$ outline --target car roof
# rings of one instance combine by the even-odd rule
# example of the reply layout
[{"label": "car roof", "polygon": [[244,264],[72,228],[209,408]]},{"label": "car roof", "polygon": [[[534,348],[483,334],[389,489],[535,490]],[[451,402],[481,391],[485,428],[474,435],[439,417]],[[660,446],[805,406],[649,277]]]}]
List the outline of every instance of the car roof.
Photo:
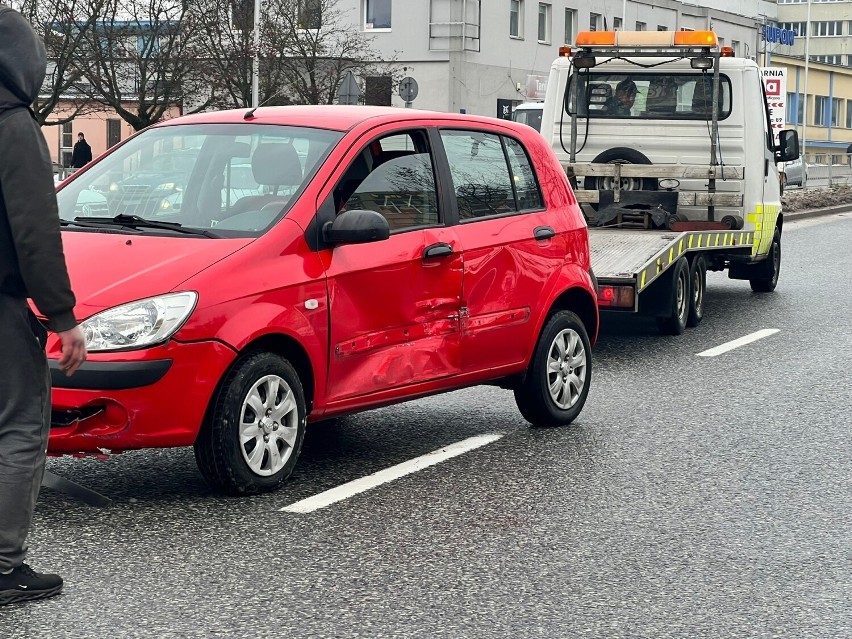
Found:
[{"label": "car roof", "polygon": [[295,105],[289,106],[259,107],[248,119],[244,118],[251,110],[244,108],[194,114],[171,119],[155,125],[156,127],[185,124],[223,123],[245,123],[301,126],[343,131],[347,131],[368,120],[372,120],[374,125],[411,120],[433,119],[490,125],[500,125],[514,129],[518,127],[511,121],[481,116],[389,107],[342,105]]}]

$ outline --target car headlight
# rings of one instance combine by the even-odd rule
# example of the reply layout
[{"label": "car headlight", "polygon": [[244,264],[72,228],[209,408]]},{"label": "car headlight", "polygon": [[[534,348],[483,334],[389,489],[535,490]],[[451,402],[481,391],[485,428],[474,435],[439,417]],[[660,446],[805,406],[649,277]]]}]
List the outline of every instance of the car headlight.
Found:
[{"label": "car headlight", "polygon": [[175,190],[176,186],[174,182],[169,182],[167,183],[163,183],[158,185],[155,189],[157,191],[170,191]]},{"label": "car headlight", "polygon": [[144,348],[167,340],[183,325],[195,307],[197,300],[197,293],[189,291],[158,296],[129,303],[103,311],[85,320],[81,325],[86,341],[86,347],[90,351],[130,350]]}]

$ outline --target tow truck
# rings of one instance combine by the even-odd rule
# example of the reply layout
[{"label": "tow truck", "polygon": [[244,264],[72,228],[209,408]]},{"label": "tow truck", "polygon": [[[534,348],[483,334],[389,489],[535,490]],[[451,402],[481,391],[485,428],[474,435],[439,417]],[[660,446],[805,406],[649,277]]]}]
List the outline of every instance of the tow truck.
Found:
[{"label": "tow truck", "polygon": [[776,165],[799,157],[798,135],[794,130],[779,131],[777,143],[772,134],[764,89],[757,64],[750,59],[734,57],[732,49],[720,46],[713,31],[653,32],[579,32],[574,47],[562,47],[551,69],[544,104],[541,133],[550,141],[587,216],[594,271],[599,284],[598,303],[600,310],[656,316],[659,329],[665,334],[680,334],[703,319],[707,271],[727,271],[731,279],[748,280],[756,293],[775,290],[780,272],[783,218]]}]

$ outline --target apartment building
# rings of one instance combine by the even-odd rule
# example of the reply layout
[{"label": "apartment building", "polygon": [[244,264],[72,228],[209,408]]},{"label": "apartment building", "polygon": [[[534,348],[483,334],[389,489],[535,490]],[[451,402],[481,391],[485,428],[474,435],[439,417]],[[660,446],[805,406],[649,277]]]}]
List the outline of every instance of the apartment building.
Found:
[{"label": "apartment building", "polygon": [[[847,150],[852,142],[852,0],[810,0],[778,0],[777,13],[777,25],[796,34],[793,45],[788,47],[769,47],[769,63],[773,66],[787,66],[787,119],[789,126],[797,128],[805,142],[806,151],[813,161],[830,164],[848,163]],[[805,68],[805,50],[807,46],[809,62]]]},{"label": "apartment building", "polygon": [[[406,75],[417,80],[419,91],[411,106],[417,108],[505,117],[508,105],[542,98],[551,63],[557,57],[559,46],[573,43],[576,32],[586,30],[715,30],[725,46],[732,46],[737,55],[755,57],[759,48],[759,26],[767,14],[774,20],[776,3],[764,0],[701,0],[701,6],[666,0],[490,0],[339,0],[339,8],[357,19],[356,27],[374,36],[374,46],[387,58],[396,55]],[[393,105],[406,105],[394,87]]]}]

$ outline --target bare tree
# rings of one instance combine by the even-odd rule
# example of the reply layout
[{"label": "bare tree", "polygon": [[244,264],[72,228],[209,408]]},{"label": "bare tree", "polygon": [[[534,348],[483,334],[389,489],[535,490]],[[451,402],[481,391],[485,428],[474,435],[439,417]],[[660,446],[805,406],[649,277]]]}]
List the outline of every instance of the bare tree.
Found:
[{"label": "bare tree", "polygon": [[[200,16],[198,23],[200,35],[197,41],[200,56],[204,57],[215,71],[216,77],[221,79],[217,104],[224,107],[250,107],[252,99],[253,62],[255,50],[253,29],[254,13],[254,0],[205,0],[206,9]],[[259,75],[259,101],[264,104],[285,104],[289,102],[281,93],[284,80],[279,65],[265,63],[268,55],[264,53]],[[268,33],[272,27],[264,13],[261,24],[261,33]]]},{"label": "bare tree", "polygon": [[84,72],[98,100],[110,107],[136,130],[140,130],[162,119],[169,109],[178,105],[182,112],[195,112],[207,108],[212,102],[216,86],[205,60],[201,57],[195,40],[196,28],[202,8],[185,0],[105,0],[103,18],[87,36],[88,66]]},{"label": "bare tree", "polygon": [[293,101],[306,104],[331,104],[336,100],[337,91],[346,71],[352,71],[363,79],[369,76],[391,76],[395,74],[395,57],[389,61],[381,61],[372,47],[372,38],[355,28],[346,11],[339,9],[339,0],[269,0],[270,22],[282,26],[268,36],[268,46],[279,55],[287,88],[292,94]]},{"label": "bare tree", "polygon": [[[104,0],[23,0],[20,10],[44,41],[48,57],[48,72],[43,88],[32,107],[39,125],[59,125],[73,120],[77,116],[101,107],[93,101],[79,62],[86,48],[87,39],[98,23],[103,10]],[[70,107],[59,116],[48,121],[60,105]]]},{"label": "bare tree", "polygon": [[[396,78],[399,74],[394,55],[391,60],[382,60],[373,46],[373,38],[364,34],[355,25],[355,19],[340,7],[340,0],[264,0],[261,18],[259,58],[259,98],[261,104],[297,103],[302,104],[333,104],[345,73],[351,70],[364,81],[365,77],[384,76]],[[226,99],[234,106],[251,106],[252,63],[255,51],[253,44],[253,0],[213,0],[218,3],[216,11],[210,11],[205,26],[205,55],[217,64]]]}]

